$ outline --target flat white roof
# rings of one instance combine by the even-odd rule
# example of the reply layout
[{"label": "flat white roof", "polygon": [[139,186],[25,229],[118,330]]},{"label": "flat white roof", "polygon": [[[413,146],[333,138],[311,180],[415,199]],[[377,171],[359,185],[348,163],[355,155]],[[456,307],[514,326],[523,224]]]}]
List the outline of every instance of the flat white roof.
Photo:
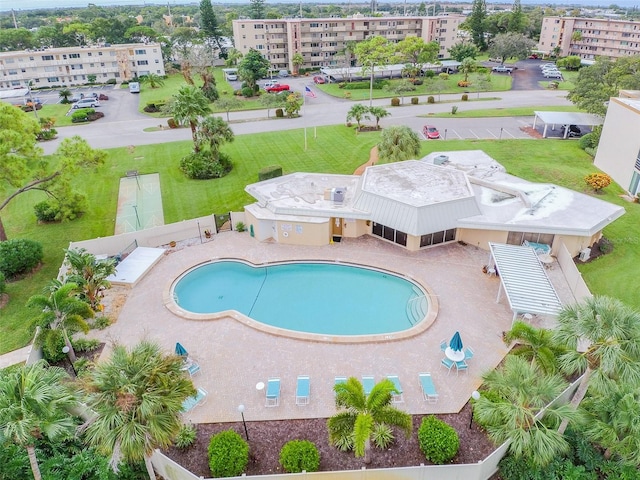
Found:
[{"label": "flat white roof", "polygon": [[514,313],[514,318],[519,314],[529,313],[557,315],[563,306],[533,247],[491,243],[489,242],[492,257],[496,266],[501,285],[498,295],[498,302],[503,289],[506,294],[510,307]]},{"label": "flat white roof", "polygon": [[603,124],[603,118],[597,115],[577,112],[563,112],[541,111],[534,111],[536,117],[546,124],[561,125],[575,125],[594,126]]},{"label": "flat white roof", "polygon": [[164,256],[165,250],[161,248],[142,247],[138,247],[116,266],[116,272],[106,279],[112,283],[120,285],[135,286],[140,279]]}]

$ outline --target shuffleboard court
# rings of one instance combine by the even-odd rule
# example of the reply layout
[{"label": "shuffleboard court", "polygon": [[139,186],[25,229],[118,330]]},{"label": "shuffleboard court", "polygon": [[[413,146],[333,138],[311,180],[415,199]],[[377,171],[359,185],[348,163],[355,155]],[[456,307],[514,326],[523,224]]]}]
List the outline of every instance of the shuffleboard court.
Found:
[{"label": "shuffleboard court", "polygon": [[164,220],[159,178],[159,174],[153,174],[139,175],[135,172],[128,172],[127,176],[120,179],[117,213],[115,227],[115,234],[119,234],[146,229],[152,227],[164,225]]}]

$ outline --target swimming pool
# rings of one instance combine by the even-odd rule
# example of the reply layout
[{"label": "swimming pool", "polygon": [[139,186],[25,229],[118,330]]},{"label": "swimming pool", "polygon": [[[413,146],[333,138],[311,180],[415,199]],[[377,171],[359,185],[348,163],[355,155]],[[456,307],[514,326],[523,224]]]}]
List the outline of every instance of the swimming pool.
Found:
[{"label": "swimming pool", "polygon": [[290,262],[255,266],[239,260],[223,260],[200,265],[188,271],[176,280],[171,291],[173,300],[182,309],[195,314],[209,314],[232,310],[259,322],[279,329],[323,335],[356,336],[394,333],[411,329],[428,315],[430,307],[427,293],[417,283],[388,272],[355,265],[323,262]]}]

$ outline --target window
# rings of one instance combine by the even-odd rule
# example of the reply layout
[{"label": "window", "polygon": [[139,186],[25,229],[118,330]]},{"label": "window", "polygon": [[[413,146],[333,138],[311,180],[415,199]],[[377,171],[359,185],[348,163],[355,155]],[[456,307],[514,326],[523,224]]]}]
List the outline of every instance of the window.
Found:
[{"label": "window", "polygon": [[52,61],[54,59],[53,55],[44,55],[41,57],[43,61]]},{"label": "window", "polygon": [[83,69],[83,65],[81,64],[72,64],[71,67],[72,70],[79,70]]},{"label": "window", "polygon": [[159,62],[159,60],[157,59],[155,59],[155,63],[158,64]]},{"label": "window", "polygon": [[92,52],[88,52],[88,56],[92,56]]},{"label": "window", "polygon": [[264,29],[264,25],[262,24],[254,24],[254,29]]},{"label": "window", "polygon": [[146,50],[144,49],[138,49],[140,50],[135,50],[135,54],[138,55],[146,55]]},{"label": "window", "polygon": [[59,78],[57,77],[48,77],[47,80],[50,83],[59,82]]},{"label": "window", "polygon": [[8,70],[8,74],[11,75],[17,75],[18,73],[18,71],[16,70]]},{"label": "window", "polygon": [[97,53],[99,54],[97,55],[102,56],[103,54],[103,52],[101,51]]},{"label": "window", "polygon": [[15,63],[15,59],[11,58],[7,58],[6,61],[7,64],[14,63]]},{"label": "window", "polygon": [[71,53],[73,54],[69,54],[69,58],[80,58],[80,54],[78,53]]},{"label": "window", "polygon": [[32,57],[29,57],[30,62],[31,61],[34,61],[34,57],[30,56]]},{"label": "window", "polygon": [[146,60],[138,60],[137,63],[139,65],[148,65],[148,61]]}]

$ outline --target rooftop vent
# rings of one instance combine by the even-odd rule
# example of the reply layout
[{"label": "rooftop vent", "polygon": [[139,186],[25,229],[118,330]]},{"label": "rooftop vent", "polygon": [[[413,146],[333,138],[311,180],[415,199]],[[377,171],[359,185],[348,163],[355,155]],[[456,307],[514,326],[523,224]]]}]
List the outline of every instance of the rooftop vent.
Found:
[{"label": "rooftop vent", "polygon": [[449,160],[449,157],[446,155],[439,155],[435,157],[433,161],[434,165],[441,165]]},{"label": "rooftop vent", "polygon": [[330,198],[330,200],[336,203],[343,203],[346,192],[346,187],[336,187],[331,189]]}]

